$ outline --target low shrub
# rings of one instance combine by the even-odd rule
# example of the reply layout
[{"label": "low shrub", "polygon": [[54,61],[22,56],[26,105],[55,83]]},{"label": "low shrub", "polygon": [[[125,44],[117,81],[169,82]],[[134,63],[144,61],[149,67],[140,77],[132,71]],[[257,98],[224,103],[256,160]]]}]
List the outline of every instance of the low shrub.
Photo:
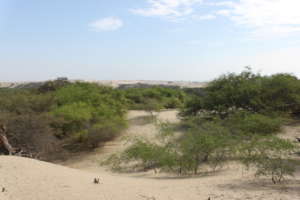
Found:
[{"label": "low shrub", "polygon": [[180,174],[198,173],[198,168],[202,165],[206,164],[212,166],[214,169],[222,164],[225,160],[230,151],[231,138],[227,136],[229,133],[227,129],[215,123],[209,123],[203,124],[197,129],[193,128],[184,133],[179,136],[175,136],[173,132],[169,131],[173,128],[164,123],[160,125],[162,129],[157,142],[152,142],[142,139],[136,139],[124,152],[110,160],[107,164],[111,164],[116,168],[125,163],[129,163],[135,161],[137,161],[142,169],[158,169],[166,171],[176,172]]},{"label": "low shrub", "polygon": [[151,87],[149,88],[131,88],[123,90],[122,90],[124,94],[128,101],[129,109],[145,110],[149,110],[149,108],[155,108],[154,110],[158,108],[161,109],[172,109],[181,107],[184,103],[186,95],[184,91],[180,89],[160,87]]},{"label": "low shrub", "polygon": [[231,127],[231,129],[235,132],[239,132],[236,134],[255,135],[255,134],[262,135],[268,135],[273,134],[279,132],[283,124],[286,120],[283,118],[279,116],[270,116],[257,113],[252,113],[244,111],[239,111],[234,113],[229,116],[224,120],[226,125],[226,126]]},{"label": "low shrub", "polygon": [[284,180],[284,178],[288,176],[292,176],[295,171],[295,165],[292,161],[287,159],[291,153],[292,153],[296,150],[296,146],[291,143],[290,141],[278,138],[273,136],[267,137],[256,136],[249,141],[238,144],[238,151],[241,162],[248,168],[252,166],[256,169],[256,176],[263,176],[270,177],[274,184],[279,183]]}]

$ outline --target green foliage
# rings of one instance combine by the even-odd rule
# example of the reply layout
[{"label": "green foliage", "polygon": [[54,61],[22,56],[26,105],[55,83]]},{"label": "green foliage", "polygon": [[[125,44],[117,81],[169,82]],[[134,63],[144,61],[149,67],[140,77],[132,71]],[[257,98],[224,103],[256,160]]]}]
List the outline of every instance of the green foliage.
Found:
[{"label": "green foliage", "polygon": [[294,173],[294,164],[287,159],[294,150],[295,146],[290,141],[280,139],[273,134],[279,132],[282,125],[285,121],[285,119],[277,115],[279,113],[257,113],[240,109],[227,114],[225,118],[219,115],[212,114],[209,111],[190,116],[184,118],[180,125],[174,125],[166,123],[161,123],[159,137],[153,141],[138,139],[122,153],[113,157],[113,162],[107,163],[119,168],[127,164],[133,163],[143,169],[158,169],[166,171],[188,174],[192,173],[197,174],[202,166],[210,166],[214,171],[217,167],[221,167],[224,163],[232,159],[240,161],[246,166],[256,168],[256,176],[265,176],[270,177],[274,183],[280,182]]},{"label": "green foliage", "polygon": [[[103,164],[112,166],[112,168],[116,170],[120,170],[124,168],[124,164],[132,163],[136,163],[137,161],[138,165],[134,166],[143,170],[154,169],[156,173],[158,169],[165,169],[169,171],[175,170],[173,168],[177,166],[177,160],[178,154],[171,149],[167,146],[156,144],[144,139],[136,138],[133,142],[131,146],[128,147],[125,151],[120,154],[115,154],[110,157]],[[134,168],[130,167],[132,171],[132,169]]]},{"label": "green foliage", "polygon": [[[87,83],[72,83],[62,80],[46,83],[38,89],[0,89],[0,123],[5,124],[11,132],[10,138],[14,147],[21,147],[33,153],[37,153],[41,154],[42,148],[38,144],[43,144],[48,149],[62,149],[61,146],[73,148],[77,146],[81,148],[91,148],[95,147],[100,143],[111,139],[117,135],[126,125],[125,115],[126,113],[126,100],[121,91],[110,88]],[[29,138],[39,138],[36,143]],[[36,144],[39,148],[35,148]]]},{"label": "green foliage", "polygon": [[67,80],[61,79],[63,80],[58,79],[53,81],[48,81],[43,84],[38,88],[38,92],[41,93],[46,93],[55,91],[70,84],[72,84]]},{"label": "green foliage", "polygon": [[124,118],[124,116],[116,116],[114,117],[106,120],[102,120],[102,121],[95,124],[90,128],[88,129],[87,134],[84,140],[87,144],[93,147],[97,147],[100,142],[105,142],[110,140],[116,136],[124,129],[127,127],[127,122]]},{"label": "green foliage", "polygon": [[140,140],[137,140],[132,146],[125,151],[124,155],[126,155],[126,159],[129,160],[140,160],[145,168],[149,168],[157,166],[163,161],[161,158],[166,156],[163,155],[166,153],[166,149],[156,144],[152,144],[152,143]]},{"label": "green foliage", "polygon": [[93,107],[84,102],[74,102],[76,103],[68,104],[64,105],[59,107],[53,111],[53,114],[56,116],[61,116],[65,118],[67,120],[73,121],[77,123],[85,122],[91,120],[92,118]]},{"label": "green foliage", "polygon": [[186,132],[180,141],[180,148],[183,157],[185,161],[185,167],[187,171],[193,170],[195,174],[197,174],[199,166],[208,162],[216,163],[223,160],[230,149],[231,140],[229,131],[224,127],[217,123],[211,122],[207,122],[202,124],[197,124],[192,128]]},{"label": "green foliage", "polygon": [[55,119],[51,117],[48,113],[53,107],[55,100],[53,95],[49,93],[47,94],[39,94],[36,90],[30,89],[0,89],[0,124],[4,124],[7,128],[8,132],[8,138],[13,147],[20,148],[24,151],[34,155],[38,154],[40,159],[48,159],[53,158],[51,154],[60,148],[54,136],[54,131],[51,126],[51,124]]},{"label": "green foliage", "polygon": [[295,76],[288,74],[278,74],[270,76],[262,76],[259,74],[252,73],[249,69],[239,74],[231,73],[220,77],[209,83],[208,87],[204,89],[204,96],[200,97],[199,96],[187,103],[182,113],[186,115],[196,114],[204,110],[216,112],[221,115],[227,114],[233,111],[241,109],[251,112],[274,112],[295,113],[299,113],[300,103],[300,80]]},{"label": "green foliage", "polygon": [[293,176],[293,175],[295,171],[295,164],[291,161],[282,159],[282,158],[261,158],[255,161],[257,162],[255,162],[257,169],[256,176],[264,176],[271,177],[272,181],[274,184],[282,182],[286,177],[287,176]]},{"label": "green foliage", "polygon": [[142,139],[136,139],[124,152],[110,160],[107,164],[113,165],[116,168],[125,163],[137,161],[142,169],[160,169],[162,170],[186,174],[191,173],[198,174],[198,168],[203,165],[209,165],[214,169],[222,164],[225,160],[230,151],[231,138],[227,136],[229,133],[227,129],[215,123],[209,123],[201,124],[201,126],[196,125],[185,133],[178,136],[174,135],[173,129],[172,125],[165,123],[161,123],[161,132],[157,140],[157,143]]},{"label": "green foliage", "polygon": [[240,143],[238,149],[239,154],[241,162],[248,167],[254,166],[256,169],[256,176],[266,176],[271,178],[274,184],[281,182],[287,176],[292,176],[295,170],[295,165],[292,161],[287,159],[289,156],[296,148],[290,141],[285,140],[275,137],[265,137],[261,138],[257,136],[258,137],[253,137],[250,141],[246,142]]},{"label": "green foliage", "polygon": [[184,91],[180,89],[160,87],[154,87],[150,88],[132,88],[123,90],[125,96],[128,100],[129,108],[131,109],[152,110],[156,111],[163,108],[167,109],[178,108],[182,106],[185,100],[186,95]]},{"label": "green foliage", "polygon": [[[43,160],[56,159],[62,152],[61,146],[59,141],[54,137],[55,131],[52,129],[51,124],[54,119],[46,113],[35,113],[17,114],[6,112],[0,112],[0,124],[4,124],[7,128],[7,136],[11,145],[16,149],[20,149],[25,152],[34,156],[38,156],[38,158]],[[0,154],[2,153],[0,150]]]},{"label": "green foliage", "polygon": [[34,91],[26,89],[10,89],[8,90],[4,90],[0,91],[0,112],[8,112],[21,115],[22,114],[34,113],[39,112],[46,112],[50,110],[54,103],[54,98],[52,94],[46,94],[44,95],[38,94]]},{"label": "green foliage", "polygon": [[239,133],[236,134],[243,135],[253,135],[257,134],[262,135],[268,135],[276,133],[280,131],[282,125],[285,120],[282,118],[278,116],[273,115],[271,116],[261,114],[242,111],[238,111],[228,116],[225,121],[226,125],[226,126],[231,127],[231,131],[232,130]]},{"label": "green foliage", "polygon": [[54,93],[56,98],[57,104],[51,113],[55,116],[64,119],[54,124],[55,127],[60,130],[60,137],[69,137],[73,138],[75,142],[81,143],[87,146],[95,147],[99,142],[108,140],[116,136],[116,135],[121,129],[126,127],[125,115],[126,111],[125,104],[125,99],[122,94],[118,91],[108,87],[104,87],[93,84],[83,83],[75,83],[59,89]]}]

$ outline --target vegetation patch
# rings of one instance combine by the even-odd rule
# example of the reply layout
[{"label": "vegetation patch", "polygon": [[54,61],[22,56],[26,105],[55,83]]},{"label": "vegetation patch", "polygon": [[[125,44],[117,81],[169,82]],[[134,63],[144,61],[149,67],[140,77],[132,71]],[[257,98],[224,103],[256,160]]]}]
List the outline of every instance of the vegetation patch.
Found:
[{"label": "vegetation patch", "polygon": [[270,76],[262,76],[247,70],[239,74],[232,74],[224,75],[213,81],[198,96],[196,92],[187,98],[181,110],[182,121],[179,126],[182,133],[177,134],[172,125],[160,124],[160,133],[157,139],[152,141],[141,138],[135,139],[132,144],[122,153],[111,157],[106,163],[118,169],[133,164],[136,168],[145,170],[150,169],[173,172],[180,174],[198,174],[203,166],[210,166],[213,171],[227,162],[232,160],[239,161],[247,167],[256,169],[256,176],[269,176],[274,183],[282,182],[286,176],[292,176],[295,170],[295,163],[291,161],[290,157],[299,147],[290,141],[282,139],[276,136],[283,124],[292,120],[298,115],[300,103],[300,80],[290,74],[278,74]]},{"label": "vegetation patch", "polygon": [[8,137],[14,147],[21,149],[37,156],[42,159],[51,159],[52,155],[60,155],[65,150],[82,150],[97,147],[99,143],[110,140],[126,127],[127,123],[125,118],[127,107],[125,99],[123,95],[120,91],[107,87],[98,86],[94,84],[84,83],[70,83],[62,80],[60,81],[48,82],[36,89],[6,89],[0,90],[0,123],[5,125],[8,130]]}]

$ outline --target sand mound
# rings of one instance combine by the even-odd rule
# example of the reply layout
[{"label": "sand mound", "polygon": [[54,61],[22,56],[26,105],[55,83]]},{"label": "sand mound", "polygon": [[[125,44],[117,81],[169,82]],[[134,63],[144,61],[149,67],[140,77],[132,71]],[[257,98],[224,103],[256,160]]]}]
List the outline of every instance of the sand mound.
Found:
[{"label": "sand mound", "polygon": [[[221,172],[217,175],[212,176],[208,175],[200,177],[191,178],[165,177],[147,177],[134,175],[128,176],[113,175],[108,173],[95,174],[30,159],[17,157],[0,156],[0,189],[5,188],[4,192],[0,192],[0,199],[3,200],[139,200],[145,199],[160,200],[166,200],[170,199],[175,200],[205,200],[209,198],[222,200],[253,199],[276,200],[299,199],[300,195],[299,191],[299,187],[290,188],[286,187],[277,187],[263,183],[255,183],[247,177],[243,177],[243,172],[237,169],[231,171]],[[94,184],[92,180],[96,177],[100,177],[100,184]]]}]

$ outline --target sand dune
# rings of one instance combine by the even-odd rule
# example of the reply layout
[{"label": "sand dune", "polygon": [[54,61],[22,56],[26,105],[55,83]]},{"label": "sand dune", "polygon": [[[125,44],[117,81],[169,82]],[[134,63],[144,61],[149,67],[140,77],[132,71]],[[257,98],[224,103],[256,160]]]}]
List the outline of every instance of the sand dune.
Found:
[{"label": "sand dune", "polygon": [[[0,156],[0,163],[1,166],[0,171],[1,176],[0,183],[0,187],[4,187],[5,191],[0,193],[0,200],[138,200],[147,199],[166,200],[170,199],[175,200],[183,200],[187,199],[194,200],[205,200],[209,197],[213,199],[234,200],[241,199],[286,200],[295,200],[300,198],[300,186],[295,183],[288,186],[274,186],[266,182],[257,182],[247,175],[243,175],[243,171],[239,168],[228,170],[221,172],[216,175],[195,177],[196,178],[179,178],[160,175],[146,176],[136,174],[126,175],[121,175],[106,173],[91,173],[83,171],[25,158],[16,157]],[[94,184],[92,180],[96,177],[100,177],[100,184]]]},{"label": "sand dune", "polygon": [[[108,81],[102,80],[68,80],[71,82],[83,82],[96,83],[96,84],[108,86],[116,88],[121,87],[132,87],[137,86],[135,87],[148,86],[166,86],[171,87],[173,86],[185,88],[202,88],[206,86],[207,82],[185,81],[164,81],[142,80],[112,80]],[[40,86],[46,82],[46,81],[33,82],[27,81],[29,82],[0,82],[0,88],[35,88]],[[53,81],[54,79],[52,80],[46,80],[49,81]]]},{"label": "sand dune", "polygon": [[[227,166],[222,170],[214,174],[204,173],[196,177],[179,177],[166,174],[155,174],[151,171],[143,173],[119,174],[111,172],[100,166],[97,161],[105,158],[111,153],[121,150],[124,146],[124,142],[121,137],[99,149],[92,153],[84,154],[66,162],[61,162],[64,166],[39,161],[25,158],[5,156],[0,156],[0,194],[0,200],[206,200],[210,197],[213,200],[295,200],[300,199],[300,184],[299,173],[291,180],[284,185],[274,185],[268,180],[254,180],[253,173],[245,171],[242,167],[236,164],[231,164]],[[139,119],[147,114],[138,110],[129,113],[128,117],[131,122],[131,126],[123,135],[149,135],[154,134],[156,130],[154,124],[147,124],[139,123]],[[159,118],[165,120],[176,121],[176,111],[167,111],[160,113]],[[93,184],[94,178],[100,178],[100,184]],[[3,193],[2,188],[5,188]]]}]

